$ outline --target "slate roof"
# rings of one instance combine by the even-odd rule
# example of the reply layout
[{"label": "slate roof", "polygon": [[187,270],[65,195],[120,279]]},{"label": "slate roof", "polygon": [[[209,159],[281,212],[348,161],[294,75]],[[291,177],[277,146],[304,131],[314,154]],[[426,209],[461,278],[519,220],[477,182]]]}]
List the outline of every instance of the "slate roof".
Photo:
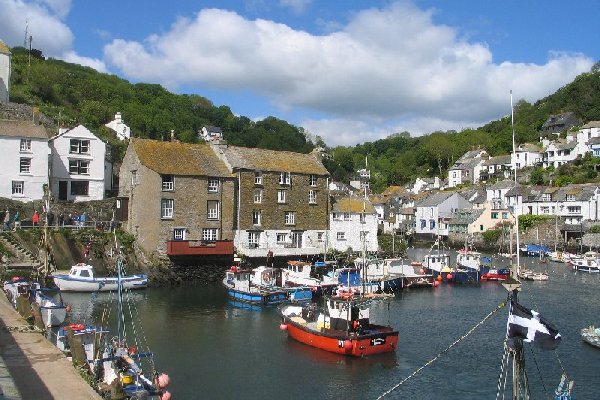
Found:
[{"label": "slate roof", "polygon": [[467,225],[472,223],[478,219],[482,215],[485,210],[483,209],[461,209],[454,212],[448,224],[455,225]]},{"label": "slate roof", "polygon": [[511,155],[509,154],[507,155],[503,155],[492,157],[486,161],[485,161],[483,165],[489,166],[490,165],[510,165],[511,163]]},{"label": "slate roof", "polygon": [[436,192],[432,194],[426,198],[415,204],[415,207],[429,207],[436,206],[442,203],[457,192],[439,191],[441,192]]},{"label": "slate roof", "polygon": [[589,122],[582,126],[580,129],[581,129],[600,128],[600,121],[589,121]]},{"label": "slate roof", "polygon": [[534,152],[541,153],[542,151],[538,145],[531,143],[524,143],[520,145],[519,145],[516,151]]},{"label": "slate roof", "polygon": [[233,169],[278,172],[288,172],[302,174],[313,174],[328,177],[329,173],[322,163],[312,155],[300,153],[284,151],[278,151],[255,148],[240,147],[227,145],[227,146],[219,145],[217,151],[221,151],[224,156]]},{"label": "slate roof", "polygon": [[332,206],[332,212],[342,213],[362,213],[364,209],[364,213],[372,214],[376,213],[375,209],[371,203],[367,200],[362,197],[354,196],[356,197],[343,197],[336,199]]},{"label": "slate roof", "polygon": [[232,175],[224,164],[212,150],[208,144],[194,144],[175,142],[169,142],[146,139],[140,139],[132,138],[129,146],[133,146],[140,161],[143,165],[160,174],[187,176],[228,177],[232,177]]},{"label": "slate roof", "polygon": [[600,137],[593,137],[585,144],[589,145],[593,145],[600,144]]},{"label": "slate roof", "polygon": [[31,121],[2,120],[0,120],[0,136],[20,137],[29,138],[39,138],[48,140],[48,135],[43,125],[38,125]]},{"label": "slate roof", "polygon": [[555,141],[554,145],[557,150],[559,150],[574,149],[576,146],[576,141],[572,141],[568,143],[560,143],[562,142],[556,143]]},{"label": "slate roof", "polygon": [[502,189],[509,189],[513,187],[514,185],[514,181],[508,180],[501,180],[503,181],[498,181],[492,184],[487,185],[486,188],[487,189],[497,190]]}]

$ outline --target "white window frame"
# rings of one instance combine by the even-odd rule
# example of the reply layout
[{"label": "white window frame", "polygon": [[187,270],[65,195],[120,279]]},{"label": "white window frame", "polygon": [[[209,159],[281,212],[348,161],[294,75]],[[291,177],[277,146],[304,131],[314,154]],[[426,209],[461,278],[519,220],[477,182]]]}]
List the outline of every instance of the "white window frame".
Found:
[{"label": "white window frame", "polygon": [[89,175],[90,165],[90,161],[88,160],[75,160],[71,159],[70,161],[69,159],[69,174],[72,175]]},{"label": "white window frame", "polygon": [[25,158],[20,158],[20,163],[19,170],[21,174],[27,174],[31,173],[31,158],[23,157]]},{"label": "white window frame", "polygon": [[341,221],[342,219],[342,213],[334,212],[333,215],[333,220],[336,221]]},{"label": "white window frame", "polygon": [[278,190],[278,196],[277,203],[282,204],[286,204],[287,190]]},{"label": "white window frame", "polygon": [[90,146],[90,140],[82,139],[70,139],[70,151],[68,151],[72,154],[89,154]]},{"label": "white window frame", "polygon": [[262,203],[262,201],[263,189],[259,188],[258,189],[254,189],[254,203]]},{"label": "white window frame", "polygon": [[174,199],[163,199],[165,198],[161,199],[161,219],[173,219],[174,215]]},{"label": "white window frame", "polygon": [[20,139],[20,151],[23,152],[30,152],[31,150],[31,139]]},{"label": "white window frame", "polygon": [[280,172],[279,183],[279,184],[284,185],[290,185],[291,183],[291,173],[289,172]]},{"label": "white window frame", "polygon": [[252,231],[248,231],[248,244],[249,248],[258,248],[260,244],[260,240],[261,232]]},{"label": "white window frame", "polygon": [[181,241],[186,240],[186,228],[174,228],[173,231],[173,240],[176,240]]},{"label": "white window frame", "polygon": [[349,221],[351,218],[350,213],[345,213],[347,212],[343,213],[343,220],[345,221]]},{"label": "white window frame", "polygon": [[24,181],[12,181],[12,195],[24,195]]},{"label": "white window frame", "polygon": [[317,232],[317,241],[320,242],[324,242],[325,232]]},{"label": "white window frame", "polygon": [[310,175],[309,176],[309,186],[314,187],[318,186],[317,185],[317,175],[312,174]]},{"label": "white window frame", "polygon": [[360,223],[365,224],[366,222],[366,215],[365,213],[361,213],[360,215],[359,213],[359,219]]},{"label": "white window frame", "polygon": [[315,190],[309,190],[309,201],[308,199],[309,204],[315,204],[317,203],[317,199],[316,192]]},{"label": "white window frame", "polygon": [[174,175],[163,175],[161,176],[162,180],[162,191],[174,191]]},{"label": "white window frame", "polygon": [[345,232],[338,232],[337,231],[336,238],[338,241],[342,241],[346,240]]},{"label": "white window frame", "polygon": [[262,185],[262,180],[263,176],[261,171],[255,171],[254,180],[255,185]]},{"label": "white window frame", "polygon": [[276,240],[278,244],[283,244],[287,242],[288,234],[286,233],[276,233]]},{"label": "white window frame", "polygon": [[260,226],[262,221],[262,217],[261,212],[260,210],[255,210],[253,211],[252,212],[252,224],[255,225]]},{"label": "white window frame", "polygon": [[219,239],[219,232],[218,228],[203,228],[202,231],[202,240],[206,242],[213,242]]},{"label": "white window frame", "polygon": [[139,171],[135,170],[131,170],[133,171],[130,171],[131,175],[131,185],[134,186],[138,185],[139,183],[138,175],[137,172]]},{"label": "white window frame", "polygon": [[208,179],[207,185],[208,187],[208,193],[218,193],[219,191],[219,180],[217,179]]},{"label": "white window frame", "polygon": [[285,225],[295,225],[295,217],[296,213],[292,211],[286,211],[285,214]]},{"label": "white window frame", "polygon": [[219,201],[215,200],[207,200],[207,219],[210,220],[219,220],[220,214],[220,206]]},{"label": "white window frame", "polygon": [[575,195],[571,194],[567,194],[566,197],[566,201],[575,201]]}]

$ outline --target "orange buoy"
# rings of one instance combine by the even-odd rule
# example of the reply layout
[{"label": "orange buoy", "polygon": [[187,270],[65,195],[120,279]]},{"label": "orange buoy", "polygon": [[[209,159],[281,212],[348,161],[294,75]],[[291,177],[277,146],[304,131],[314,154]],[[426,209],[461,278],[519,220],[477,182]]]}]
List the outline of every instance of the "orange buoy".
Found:
[{"label": "orange buoy", "polygon": [[441,275],[438,275],[436,279],[437,279],[438,282],[441,282],[443,279]]}]

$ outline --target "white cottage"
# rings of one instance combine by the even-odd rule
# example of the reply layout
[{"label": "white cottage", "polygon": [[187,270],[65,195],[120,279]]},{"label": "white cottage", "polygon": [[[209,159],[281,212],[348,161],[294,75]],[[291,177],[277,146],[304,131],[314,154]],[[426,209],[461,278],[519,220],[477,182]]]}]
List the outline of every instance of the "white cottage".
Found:
[{"label": "white cottage", "polygon": [[415,206],[416,210],[415,215],[415,234],[435,236],[447,236],[448,232],[448,223],[452,217],[452,213],[457,209],[461,209],[472,208],[472,205],[460,194],[456,192],[444,192],[437,192],[422,200],[416,202]]},{"label": "white cottage", "polygon": [[366,244],[366,251],[373,252],[378,251],[377,229],[378,225],[377,218],[377,214],[372,204],[366,199],[359,197],[343,197],[335,200],[330,217],[330,222],[329,247],[339,251],[345,251],[349,248],[356,252],[360,252]]},{"label": "white cottage", "polygon": [[2,154],[0,165],[0,197],[9,198],[25,202],[42,199],[43,193],[43,185],[48,183],[48,137],[44,127],[29,121],[0,120],[0,147]]},{"label": "white cottage", "polygon": [[117,112],[114,120],[104,125],[115,132],[119,140],[126,140],[130,139],[131,134],[130,127],[126,125],[123,121],[121,113]]},{"label": "white cottage", "polygon": [[519,145],[514,153],[511,153],[511,162],[512,166],[516,166],[517,169],[519,169],[531,166],[536,166],[542,162],[543,155],[543,151],[537,145],[530,143],[524,143]]},{"label": "white cottage", "polygon": [[110,186],[112,173],[111,164],[106,160],[107,150],[107,145],[81,124],[70,130],[63,130],[49,141],[52,156],[50,176],[50,188],[56,199],[64,201],[83,201],[104,199],[105,190]]}]

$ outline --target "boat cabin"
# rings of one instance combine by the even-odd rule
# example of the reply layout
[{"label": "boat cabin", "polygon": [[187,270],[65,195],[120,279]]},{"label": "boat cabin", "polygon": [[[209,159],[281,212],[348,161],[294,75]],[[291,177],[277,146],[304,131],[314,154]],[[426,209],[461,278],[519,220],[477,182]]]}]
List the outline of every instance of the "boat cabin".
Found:
[{"label": "boat cabin", "polygon": [[361,299],[354,300],[341,297],[331,297],[326,302],[329,318],[329,329],[352,331],[353,330],[357,331],[369,326],[369,319],[370,301]]},{"label": "boat cabin", "polygon": [[259,266],[252,271],[251,281],[253,285],[258,286],[281,286],[281,271],[275,268],[262,266]]},{"label": "boat cabin", "polygon": [[94,275],[93,266],[83,263],[78,263],[72,267],[69,273],[70,276],[74,277],[94,279]]},{"label": "boat cabin", "polygon": [[424,267],[430,270],[438,271],[439,272],[443,272],[450,271],[449,264],[450,266],[450,255],[443,253],[438,254],[429,254],[424,257]]}]

